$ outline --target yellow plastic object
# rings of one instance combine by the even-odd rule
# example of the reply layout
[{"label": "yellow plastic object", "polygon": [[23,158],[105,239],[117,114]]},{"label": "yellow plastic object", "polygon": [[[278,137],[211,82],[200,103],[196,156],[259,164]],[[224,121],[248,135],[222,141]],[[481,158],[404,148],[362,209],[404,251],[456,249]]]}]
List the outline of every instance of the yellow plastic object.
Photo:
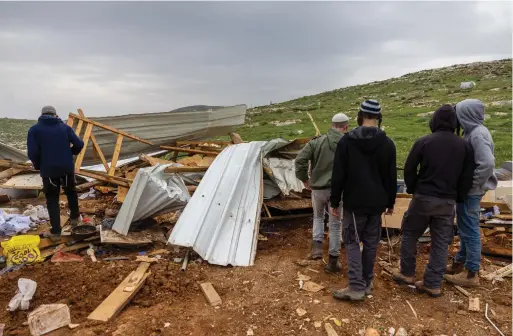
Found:
[{"label": "yellow plastic object", "polygon": [[14,265],[25,264],[30,264],[38,262],[43,261],[39,248],[40,238],[38,235],[20,235],[12,237],[10,240],[1,243],[6,260],[8,266]]}]

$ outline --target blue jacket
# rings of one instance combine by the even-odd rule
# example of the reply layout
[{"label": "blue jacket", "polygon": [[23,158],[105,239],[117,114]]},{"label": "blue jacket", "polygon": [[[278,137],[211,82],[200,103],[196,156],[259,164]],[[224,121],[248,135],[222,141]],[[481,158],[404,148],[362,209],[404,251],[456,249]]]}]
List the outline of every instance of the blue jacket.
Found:
[{"label": "blue jacket", "polygon": [[42,115],[38,120],[38,123],[29,129],[27,139],[27,148],[28,156],[35,168],[39,170],[42,177],[60,177],[65,175],[74,173],[74,168],[73,155],[78,155],[81,151],[84,145],[81,139],[75,133],[72,128],[62,122],[61,118],[46,115]]}]

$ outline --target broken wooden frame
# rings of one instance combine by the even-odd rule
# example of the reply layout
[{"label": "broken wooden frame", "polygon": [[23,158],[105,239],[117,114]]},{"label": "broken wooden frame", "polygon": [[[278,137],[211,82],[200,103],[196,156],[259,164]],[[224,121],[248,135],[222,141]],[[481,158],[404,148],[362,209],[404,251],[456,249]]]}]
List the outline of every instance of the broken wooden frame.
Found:
[{"label": "broken wooden frame", "polygon": [[[123,131],[90,119],[86,118],[82,110],[78,109],[78,114],[69,113],[67,125],[73,128],[78,137],[81,137],[82,129],[85,128],[82,138],[84,145],[83,149],[77,156],[75,162],[75,170],[77,174],[93,178],[105,182],[120,185],[126,187],[130,186],[131,181],[115,175],[116,167],[124,138],[126,138],[144,143],[150,145],[154,143]],[[93,127],[100,128],[111,132],[117,134],[117,138],[113,155],[109,165],[93,133]],[[106,173],[93,171],[80,170],[89,142],[91,140],[94,155],[98,157],[106,170]],[[75,126],[75,121],[77,122]]]}]

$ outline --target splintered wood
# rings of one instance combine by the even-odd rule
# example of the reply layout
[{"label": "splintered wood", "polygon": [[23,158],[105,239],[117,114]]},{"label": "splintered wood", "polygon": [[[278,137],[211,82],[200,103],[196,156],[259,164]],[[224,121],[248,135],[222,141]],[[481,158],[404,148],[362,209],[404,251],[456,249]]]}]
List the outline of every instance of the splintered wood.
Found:
[{"label": "splintered wood", "polygon": [[146,272],[151,264],[144,262],[142,262],[135,271],[134,271],[127,277],[123,281],[88,317],[88,319],[103,321],[105,322],[111,319],[121,312],[121,310],[125,307],[141,288],[143,285],[150,272]]},{"label": "splintered wood", "polygon": [[469,305],[468,310],[471,311],[479,312],[480,310],[480,302],[478,297],[473,297],[475,298],[469,298]]},{"label": "splintered wood", "polygon": [[200,283],[200,287],[205,297],[210,304],[212,306],[216,306],[222,304],[222,300],[213,286],[210,282]]}]

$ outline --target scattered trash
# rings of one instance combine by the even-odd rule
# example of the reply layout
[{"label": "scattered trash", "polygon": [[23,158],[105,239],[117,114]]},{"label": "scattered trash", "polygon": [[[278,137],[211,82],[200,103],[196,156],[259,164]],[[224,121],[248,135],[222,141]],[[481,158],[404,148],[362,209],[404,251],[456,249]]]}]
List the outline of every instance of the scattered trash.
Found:
[{"label": "scattered trash", "polygon": [[321,302],[321,301],[316,299],[312,301],[314,302],[312,303],[316,304],[320,304]]},{"label": "scattered trash", "polygon": [[395,332],[396,332],[395,328],[391,327],[390,327],[387,332],[387,336],[395,336]]},{"label": "scattered trash", "polygon": [[114,224],[115,220],[115,218],[106,218],[102,221],[101,225],[103,229],[108,229],[110,230]]},{"label": "scattered trash", "polygon": [[322,326],[322,322],[316,321],[314,323],[314,327],[316,328],[320,328]]},{"label": "scattered trash", "polygon": [[312,278],[311,277],[303,274],[299,272],[298,271],[296,280],[303,281],[308,281]]},{"label": "scattered trash", "polygon": [[342,326],[342,322],[336,318],[332,317],[333,318],[328,319],[334,322],[335,324],[336,325],[340,327]]},{"label": "scattered trash", "polygon": [[504,335],[501,331],[492,321],[488,316],[488,303],[486,303],[485,310],[485,317],[488,321],[501,336],[505,336]]},{"label": "scattered trash", "polygon": [[90,257],[93,262],[97,262],[97,260],[95,254],[94,246],[91,244],[89,244],[89,248],[87,249],[87,253]]},{"label": "scattered trash", "polygon": [[30,301],[35,293],[37,287],[37,283],[32,280],[24,278],[18,278],[18,289],[14,297],[10,301],[8,305],[8,310],[12,312],[18,309],[23,310],[28,310],[30,305]]},{"label": "scattered trash", "polygon": [[137,256],[136,258],[136,261],[142,262],[146,262],[151,263],[160,261],[159,260],[159,258],[153,257],[149,257],[145,255],[141,256]]},{"label": "scattered trash", "polygon": [[78,255],[72,253],[60,251],[59,251],[53,255],[51,259],[51,262],[55,263],[66,262],[82,262],[84,261],[82,257]]},{"label": "scattered trash", "polygon": [[468,310],[470,311],[479,312],[480,310],[480,301],[478,297],[471,297],[473,298],[469,298],[469,305]]},{"label": "scattered trash", "polygon": [[77,328],[80,324],[76,324],[70,323],[69,325],[68,323],[68,328],[73,329]]},{"label": "scattered trash", "polygon": [[328,336],[338,336],[337,332],[334,329],[331,325],[332,324],[326,323],[324,324],[325,330]]},{"label": "scattered trash", "polygon": [[410,308],[414,315],[417,320],[418,318],[417,314],[413,307],[407,299],[406,302]]},{"label": "scattered trash", "polygon": [[164,328],[166,328],[170,327],[171,323],[167,322],[165,323],[164,324]]},{"label": "scattered trash", "polygon": [[306,313],[307,315],[307,311],[305,309],[301,308],[297,308],[296,311],[296,312],[300,317],[305,315]]},{"label": "scattered trash", "polygon": [[[28,231],[33,227],[32,222],[29,216],[20,215],[12,214],[6,214],[4,211],[0,209],[0,236],[14,236],[20,233],[24,233]],[[37,211],[35,208],[34,210],[36,213]]]},{"label": "scattered trash", "polygon": [[253,330],[250,328],[249,328],[246,333],[247,336],[253,336],[254,334]]},{"label": "scattered trash", "polygon": [[0,323],[0,336],[3,336],[4,328],[5,330],[5,325],[4,323]]},{"label": "scattered trash", "polygon": [[38,308],[30,313],[28,317],[28,321],[30,332],[32,336],[39,336],[60,328],[71,324],[70,312],[68,306],[64,304],[48,304],[39,306]]},{"label": "scattered trash", "polygon": [[350,320],[346,318],[347,319],[341,319],[341,323],[342,322],[346,324],[349,324],[350,322]]},{"label": "scattered trash", "polygon": [[2,246],[4,255],[6,256],[6,261],[8,266],[12,265],[29,264],[39,262],[43,260],[39,249],[40,237],[37,235],[20,235],[13,237],[9,240],[0,244]]},{"label": "scattered trash", "polygon": [[372,299],[373,297],[373,295],[367,295],[368,300],[369,299]]},{"label": "scattered trash", "polygon": [[397,331],[395,335],[396,336],[408,336],[406,329],[405,329],[401,327],[400,327]]}]

